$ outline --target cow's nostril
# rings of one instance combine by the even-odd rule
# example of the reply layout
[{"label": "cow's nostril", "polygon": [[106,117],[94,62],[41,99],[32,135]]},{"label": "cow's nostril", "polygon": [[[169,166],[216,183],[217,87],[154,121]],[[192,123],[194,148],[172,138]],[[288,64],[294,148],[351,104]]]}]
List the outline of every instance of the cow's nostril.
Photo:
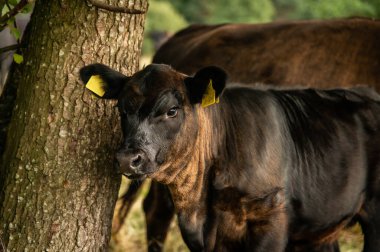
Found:
[{"label": "cow's nostril", "polygon": [[139,167],[139,166],[142,162],[142,158],[140,154],[138,154],[138,155],[131,159],[131,166],[132,168],[136,168]]}]

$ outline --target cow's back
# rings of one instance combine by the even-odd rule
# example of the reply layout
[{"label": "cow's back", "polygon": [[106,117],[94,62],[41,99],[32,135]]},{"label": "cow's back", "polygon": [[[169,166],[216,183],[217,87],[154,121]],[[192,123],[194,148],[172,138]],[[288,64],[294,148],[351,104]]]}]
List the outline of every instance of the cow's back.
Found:
[{"label": "cow's back", "polygon": [[192,26],[178,33],[160,48],[153,59],[154,63],[163,63],[171,65],[176,69],[189,74],[202,67],[210,65],[220,66],[229,72],[230,80],[245,83],[260,82],[268,84],[285,85],[297,85],[322,87],[347,86],[362,84],[370,85],[380,91],[380,21],[361,18],[321,21],[282,22],[266,24],[229,24],[214,26]]}]

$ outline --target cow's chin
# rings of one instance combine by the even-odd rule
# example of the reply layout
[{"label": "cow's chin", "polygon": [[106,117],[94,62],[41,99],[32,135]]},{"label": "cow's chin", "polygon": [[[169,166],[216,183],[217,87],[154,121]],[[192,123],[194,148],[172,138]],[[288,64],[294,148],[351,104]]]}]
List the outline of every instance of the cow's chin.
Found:
[{"label": "cow's chin", "polygon": [[143,180],[148,176],[145,174],[130,174],[124,173],[123,175],[127,177],[128,179],[135,180]]},{"label": "cow's chin", "polygon": [[130,179],[135,180],[143,180],[148,177],[148,178],[154,174],[157,171],[156,166],[151,164],[152,165],[147,166],[142,169],[138,171],[126,172],[123,173],[123,175]]}]

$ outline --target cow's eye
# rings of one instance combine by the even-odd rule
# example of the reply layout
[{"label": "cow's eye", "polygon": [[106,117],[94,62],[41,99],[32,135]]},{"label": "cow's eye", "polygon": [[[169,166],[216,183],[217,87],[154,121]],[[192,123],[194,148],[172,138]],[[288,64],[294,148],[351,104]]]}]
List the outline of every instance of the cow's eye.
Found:
[{"label": "cow's eye", "polygon": [[178,108],[179,107],[174,107],[170,109],[169,109],[166,114],[167,117],[172,118],[177,116]]}]

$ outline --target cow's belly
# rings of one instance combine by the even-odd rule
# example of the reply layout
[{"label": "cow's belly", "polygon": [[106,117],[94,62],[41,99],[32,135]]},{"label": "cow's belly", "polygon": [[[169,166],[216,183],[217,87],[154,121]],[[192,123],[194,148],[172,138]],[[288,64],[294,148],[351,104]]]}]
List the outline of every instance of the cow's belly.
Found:
[{"label": "cow's belly", "polygon": [[296,234],[303,233],[307,235],[315,234],[321,236],[333,233],[340,229],[344,228],[357,213],[360,209],[364,200],[364,195],[366,176],[365,168],[362,166],[346,171],[341,171],[339,176],[322,177],[315,180],[304,178],[293,183],[293,188],[288,191],[288,204],[291,232]]}]

